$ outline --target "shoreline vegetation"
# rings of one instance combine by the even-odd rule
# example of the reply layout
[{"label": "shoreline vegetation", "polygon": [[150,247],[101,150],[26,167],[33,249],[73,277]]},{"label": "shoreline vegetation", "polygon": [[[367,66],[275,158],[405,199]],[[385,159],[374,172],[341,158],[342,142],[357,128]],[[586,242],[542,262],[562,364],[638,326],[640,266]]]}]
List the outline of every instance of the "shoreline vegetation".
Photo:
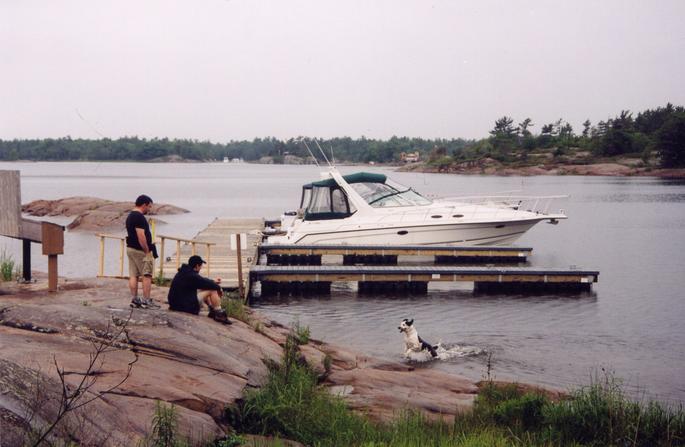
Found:
[{"label": "shoreline vegetation", "polygon": [[527,117],[517,124],[513,117],[503,116],[496,120],[487,137],[479,139],[431,139],[394,136],[387,140],[341,137],[314,140],[304,137],[291,138],[283,140],[272,137],[256,138],[251,141],[231,141],[227,143],[182,139],[125,137],[116,139],[73,139],[69,136],[62,138],[0,140],[0,161],[126,161],[171,162],[243,161],[251,163],[298,164],[314,162],[302,141],[309,141],[309,146],[319,157],[318,146],[327,152],[327,157],[344,164],[404,165],[411,161],[419,160],[405,169],[427,172],[502,175],[638,175],[685,178],[685,107],[670,104],[634,114],[626,110],[611,118],[594,123],[587,119],[579,132],[563,119],[537,124]]},{"label": "shoreline vegetation", "polygon": [[[586,386],[565,393],[553,392],[533,386],[495,381],[496,362],[488,357],[482,382],[470,384],[456,376],[373,359],[313,339],[309,329],[296,322],[289,329],[265,318],[228,293],[222,303],[234,322],[231,327],[219,326],[205,317],[161,310],[129,311],[121,299],[122,280],[90,280],[62,281],[59,292],[48,295],[40,284],[26,285],[0,281],[0,342],[6,347],[0,360],[0,426],[4,445],[137,445],[142,447],[325,446],[446,446],[592,446],[596,445],[685,446],[685,410],[652,401],[636,401],[628,397],[614,374],[601,369]],[[161,302],[167,289],[156,286],[152,296]]]}]

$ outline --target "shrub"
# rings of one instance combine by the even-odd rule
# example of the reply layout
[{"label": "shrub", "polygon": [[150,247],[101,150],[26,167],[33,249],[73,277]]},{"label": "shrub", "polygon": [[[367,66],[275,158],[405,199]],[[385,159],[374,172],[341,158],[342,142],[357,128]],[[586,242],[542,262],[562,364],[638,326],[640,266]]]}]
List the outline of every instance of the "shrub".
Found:
[{"label": "shrub", "polygon": [[4,248],[0,254],[0,278],[3,281],[10,281],[14,279],[15,270],[16,264],[11,254],[8,254]]},{"label": "shrub", "polygon": [[430,160],[427,164],[430,166],[434,166],[440,168],[446,168],[453,164],[454,163],[454,159],[450,156],[444,156],[434,160]]},{"label": "shrub", "polygon": [[304,345],[308,343],[310,339],[310,330],[309,326],[301,326],[299,322],[300,321],[296,321],[291,328],[291,332],[298,345]]},{"label": "shrub", "polygon": [[664,445],[682,445],[685,441],[685,415],[681,408],[675,412],[654,401],[646,405],[631,401],[624,395],[620,380],[614,378],[612,374],[605,372],[605,377],[601,380],[594,378],[592,384],[573,393],[570,399],[551,405],[546,406],[543,410],[545,422],[556,441],[564,443],[572,442],[587,443],[598,445],[637,445],[641,446]]},{"label": "shrub", "polygon": [[543,408],[548,403],[548,399],[544,396],[540,394],[530,393],[523,394],[523,396],[507,400],[499,404],[494,408],[493,413],[494,419],[497,424],[511,426],[521,428],[524,430],[531,430],[536,429],[542,425],[543,421]]},{"label": "shrub", "polygon": [[171,281],[170,280],[165,278],[162,272],[159,272],[153,279],[154,284],[157,286],[169,286]]},{"label": "shrub", "polygon": [[241,299],[225,298],[222,301],[222,307],[226,312],[229,317],[242,321],[249,324],[250,318],[247,309],[247,307]]},{"label": "shrub", "polygon": [[146,447],[185,447],[188,445],[187,441],[178,436],[177,431],[177,415],[174,405],[168,407],[159,401],[156,401],[155,411],[152,422],[152,432],[149,438],[145,444]]},{"label": "shrub", "polygon": [[331,395],[317,384],[317,375],[302,359],[298,351],[298,344],[292,332],[287,338],[281,363],[266,361],[269,372],[268,383],[259,390],[248,391],[241,407],[231,411],[230,418],[240,431],[265,435],[274,435],[299,441],[307,445],[337,445],[344,446],[356,444],[355,440],[363,437],[370,429],[370,423],[349,411],[341,398]]}]

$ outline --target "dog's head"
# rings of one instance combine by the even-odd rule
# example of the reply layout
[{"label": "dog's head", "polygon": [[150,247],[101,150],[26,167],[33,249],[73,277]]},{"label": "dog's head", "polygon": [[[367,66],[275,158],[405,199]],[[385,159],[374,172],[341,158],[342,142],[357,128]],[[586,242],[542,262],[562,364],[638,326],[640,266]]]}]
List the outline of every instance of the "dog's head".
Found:
[{"label": "dog's head", "polygon": [[413,319],[409,320],[410,319],[403,319],[399,326],[398,325],[398,330],[403,333],[405,333],[412,329],[412,325],[414,321]]}]

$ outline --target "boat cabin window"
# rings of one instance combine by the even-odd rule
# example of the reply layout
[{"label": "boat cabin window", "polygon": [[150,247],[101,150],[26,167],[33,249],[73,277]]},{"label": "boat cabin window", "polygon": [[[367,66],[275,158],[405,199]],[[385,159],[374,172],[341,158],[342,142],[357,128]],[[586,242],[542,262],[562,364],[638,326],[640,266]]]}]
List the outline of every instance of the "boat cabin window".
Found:
[{"label": "boat cabin window", "polygon": [[386,183],[365,182],[353,183],[350,185],[367,203],[373,207],[394,207],[405,206],[428,205],[431,201],[423,197],[412,189],[387,179]]},{"label": "boat cabin window", "polygon": [[311,199],[312,186],[306,185],[307,186],[303,187],[300,206],[299,208],[304,210],[308,205]]},{"label": "boat cabin window", "polygon": [[331,193],[332,200],[331,206],[333,213],[348,213],[349,209],[346,197],[341,189],[333,189]]},{"label": "boat cabin window", "polygon": [[337,186],[331,187],[325,186],[321,187],[317,186],[312,186],[308,204],[304,203],[305,193],[303,190],[303,203],[306,207],[306,211],[304,216],[304,220],[316,220],[339,219],[348,217],[356,211],[350,204],[343,190]]}]

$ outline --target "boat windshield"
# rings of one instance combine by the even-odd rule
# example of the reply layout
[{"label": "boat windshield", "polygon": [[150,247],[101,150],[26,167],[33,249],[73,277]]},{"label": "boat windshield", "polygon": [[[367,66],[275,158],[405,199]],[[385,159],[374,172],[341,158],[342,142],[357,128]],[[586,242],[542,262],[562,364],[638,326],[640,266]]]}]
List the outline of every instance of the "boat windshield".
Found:
[{"label": "boat windshield", "polygon": [[349,185],[372,207],[395,207],[406,206],[427,205],[432,202],[410,188],[392,181],[388,179],[385,183],[377,183],[367,182],[353,183]]}]

